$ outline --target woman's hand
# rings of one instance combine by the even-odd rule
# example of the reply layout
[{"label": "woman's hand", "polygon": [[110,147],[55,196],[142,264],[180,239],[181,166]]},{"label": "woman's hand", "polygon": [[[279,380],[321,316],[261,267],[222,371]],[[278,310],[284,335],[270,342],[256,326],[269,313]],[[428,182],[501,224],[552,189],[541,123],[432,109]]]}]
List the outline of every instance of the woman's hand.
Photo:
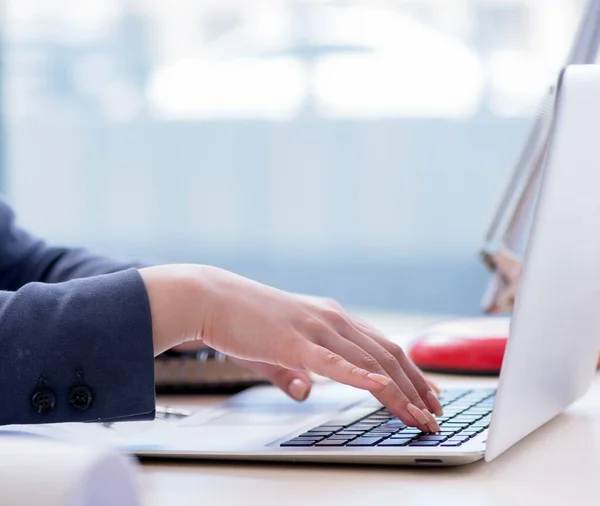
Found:
[{"label": "woman's hand", "polygon": [[[273,384],[277,386],[292,398],[298,401],[304,401],[309,396],[312,385],[312,382],[309,375],[302,371],[296,371],[287,369],[283,367],[259,362],[251,362],[239,359],[233,359],[240,365],[258,372],[268,379]],[[295,294],[296,296],[316,304],[346,313],[346,310],[334,299],[302,294]],[[199,348],[199,344],[192,342],[187,342],[176,349],[186,350],[190,351]],[[426,381],[436,394],[442,393],[440,389],[435,383],[426,377]]]},{"label": "woman's hand", "polygon": [[155,350],[157,354],[180,343],[195,340],[236,358],[245,360],[260,368],[285,376],[282,371],[291,371],[299,381],[308,380],[307,370],[339,382],[369,391],[395,415],[409,425],[417,426],[424,430],[435,431],[440,429],[430,412],[441,414],[442,409],[430,385],[401,349],[369,325],[354,318],[333,302],[325,303],[320,299],[296,295],[272,288],[220,269],[205,266],[182,265],[153,267],[140,270],[149,294],[153,323]]},{"label": "woman's hand", "polygon": [[[307,372],[287,369],[278,365],[274,365],[262,362],[256,362],[230,357],[229,359],[241,366],[252,370],[260,374],[295,400],[301,402],[307,399],[310,393],[312,386],[311,378]],[[300,294],[296,294],[296,296],[316,304],[333,309],[344,311],[341,305],[335,300],[315,296]],[[193,352],[205,347],[204,343],[200,341],[188,341],[175,347],[174,350],[182,352]]]}]

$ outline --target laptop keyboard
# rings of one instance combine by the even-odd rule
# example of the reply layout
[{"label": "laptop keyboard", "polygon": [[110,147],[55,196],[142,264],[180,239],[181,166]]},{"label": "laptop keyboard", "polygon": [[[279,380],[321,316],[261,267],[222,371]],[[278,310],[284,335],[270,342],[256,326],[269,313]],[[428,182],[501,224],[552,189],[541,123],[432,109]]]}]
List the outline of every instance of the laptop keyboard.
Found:
[{"label": "laptop keyboard", "polygon": [[444,416],[436,417],[441,429],[439,433],[423,433],[419,429],[407,426],[385,408],[379,409],[363,418],[345,421],[342,416],[323,424],[281,444],[282,447],[436,447],[458,447],[484,431],[489,427],[495,395],[495,389],[477,389],[475,390],[446,390],[440,396],[440,402],[444,409]]}]

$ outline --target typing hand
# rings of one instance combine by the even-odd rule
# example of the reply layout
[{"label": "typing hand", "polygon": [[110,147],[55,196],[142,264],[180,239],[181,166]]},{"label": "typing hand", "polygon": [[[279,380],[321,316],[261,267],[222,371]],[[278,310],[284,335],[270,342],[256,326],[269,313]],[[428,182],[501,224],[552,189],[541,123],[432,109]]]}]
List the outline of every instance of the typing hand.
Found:
[{"label": "typing hand", "polygon": [[[291,370],[281,366],[260,362],[256,362],[234,358],[230,358],[241,366],[256,371],[262,375],[292,398],[300,402],[306,400],[310,393],[312,386],[310,375],[303,371]],[[343,308],[336,300],[309,295],[299,294],[295,294],[299,297],[307,301],[337,310],[343,311]],[[189,341],[175,347],[174,350],[184,352],[194,351],[200,349],[205,346],[203,342],[199,341]],[[438,391],[437,386],[434,390]]]},{"label": "typing hand", "polygon": [[[312,385],[310,377],[306,372],[290,370],[280,366],[268,364],[260,362],[251,362],[246,360],[234,359],[241,365],[250,369],[257,371],[267,378],[270,382],[277,386],[295,400],[302,401],[308,398]],[[302,294],[295,294],[299,297],[307,301],[346,313],[345,309],[334,299]],[[432,381],[427,378],[425,378],[430,387],[438,394],[441,393],[440,388]],[[191,349],[190,346],[196,346],[193,342],[189,342],[182,345],[182,349]]]},{"label": "typing hand", "polygon": [[313,372],[339,382],[369,391],[396,416],[409,425],[429,431],[440,430],[431,413],[441,414],[442,409],[432,387],[401,349],[368,324],[350,316],[336,302],[288,293],[213,267],[183,265],[153,267],[140,270],[149,294],[156,354],[185,341],[199,341],[233,357],[244,360],[267,375],[280,387],[296,379],[309,386],[308,372]]}]

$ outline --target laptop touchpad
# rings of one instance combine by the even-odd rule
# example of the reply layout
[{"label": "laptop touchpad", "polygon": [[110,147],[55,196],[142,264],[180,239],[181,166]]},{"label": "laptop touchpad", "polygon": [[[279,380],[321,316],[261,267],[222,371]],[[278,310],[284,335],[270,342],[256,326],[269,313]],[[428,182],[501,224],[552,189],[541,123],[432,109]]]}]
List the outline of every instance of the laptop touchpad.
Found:
[{"label": "laptop touchpad", "polygon": [[254,388],[232,398],[221,406],[213,415],[208,417],[200,416],[181,421],[180,426],[198,425],[241,426],[273,425],[277,426],[288,427],[300,424],[314,417],[321,417],[327,413],[334,414],[340,410],[364,399],[369,394],[353,389],[333,384],[315,386],[309,398],[305,402],[299,403],[289,398],[282,392],[274,387]]}]

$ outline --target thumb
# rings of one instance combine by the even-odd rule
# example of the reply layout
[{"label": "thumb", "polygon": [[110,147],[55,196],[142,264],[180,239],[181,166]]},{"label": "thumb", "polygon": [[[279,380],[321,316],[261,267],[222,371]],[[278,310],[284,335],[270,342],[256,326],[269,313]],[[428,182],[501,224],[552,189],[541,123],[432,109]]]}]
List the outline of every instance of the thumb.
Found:
[{"label": "thumb", "polygon": [[309,396],[312,385],[310,378],[307,373],[300,371],[294,371],[280,366],[259,362],[255,362],[234,358],[230,359],[242,366],[249,368],[265,376],[269,381],[282,390],[289,396],[297,401],[304,401]]}]

